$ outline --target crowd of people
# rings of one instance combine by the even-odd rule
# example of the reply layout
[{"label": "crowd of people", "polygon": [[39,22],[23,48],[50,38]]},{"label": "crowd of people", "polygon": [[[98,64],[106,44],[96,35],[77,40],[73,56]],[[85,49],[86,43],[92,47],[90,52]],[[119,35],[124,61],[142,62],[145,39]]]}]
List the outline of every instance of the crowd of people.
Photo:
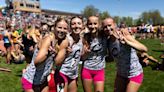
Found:
[{"label": "crowd of people", "polygon": [[[90,16],[85,22],[82,17],[76,16],[70,18],[66,17],[62,17],[52,16],[45,17],[44,15],[38,15],[31,13],[27,13],[13,12],[11,11],[5,14],[2,13],[0,17],[0,54],[6,58],[6,63],[9,64],[14,63],[18,64],[23,63],[27,63],[26,67],[23,69],[21,81],[23,90],[26,92],[78,92],[78,75],[82,75],[81,76],[84,92],[92,92],[93,89],[96,92],[104,92],[105,74],[105,66],[106,60],[110,59],[106,56],[113,58],[116,62],[117,72],[115,81],[114,92],[137,92],[139,89],[142,83],[144,75],[142,67],[140,60],[147,64],[146,60],[151,60],[158,63],[158,61],[152,57],[147,54],[147,47],[135,39],[131,31],[125,26],[117,27],[115,21],[111,18],[107,18],[100,22],[99,16]],[[82,65],[81,72],[79,72],[79,65],[82,61]],[[140,52],[142,59],[139,58],[138,52]],[[94,86],[94,89],[91,87]]]},{"label": "crowd of people", "polygon": [[158,25],[154,26],[156,25],[153,26],[153,24],[147,23],[148,24],[142,23],[142,24],[138,26],[134,26],[130,27],[126,26],[127,25],[123,22],[121,22],[120,27],[127,27],[129,32],[132,34],[134,34],[137,38],[142,39],[148,39],[146,38],[150,39],[154,39],[157,38],[163,40],[164,36],[164,26],[162,25]]}]

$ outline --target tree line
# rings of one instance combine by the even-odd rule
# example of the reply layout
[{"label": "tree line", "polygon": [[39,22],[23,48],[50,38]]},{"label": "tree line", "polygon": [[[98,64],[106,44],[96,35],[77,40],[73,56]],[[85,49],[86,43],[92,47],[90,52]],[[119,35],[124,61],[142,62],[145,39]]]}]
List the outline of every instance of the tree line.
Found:
[{"label": "tree line", "polygon": [[118,25],[119,24],[122,22],[126,23],[127,26],[137,26],[143,24],[141,23],[156,25],[164,25],[164,18],[161,14],[159,10],[151,10],[142,12],[140,16],[138,17],[140,18],[134,19],[133,18],[129,16],[125,17],[116,16],[112,16],[107,12],[109,11],[104,11],[102,12],[98,9],[93,6],[93,5],[90,5],[86,6],[82,12],[81,12],[83,16],[88,17],[92,15],[96,15],[100,17],[101,21],[102,20],[108,17],[112,17]]}]

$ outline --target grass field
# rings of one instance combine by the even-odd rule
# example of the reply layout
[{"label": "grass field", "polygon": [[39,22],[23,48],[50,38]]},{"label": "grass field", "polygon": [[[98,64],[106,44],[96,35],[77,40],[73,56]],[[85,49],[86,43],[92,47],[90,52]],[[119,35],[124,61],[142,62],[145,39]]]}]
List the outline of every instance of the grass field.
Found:
[{"label": "grass field", "polygon": [[[20,80],[21,76],[21,71],[25,66],[25,64],[20,64],[18,65],[14,64],[8,65],[4,63],[4,59],[0,57],[0,67],[3,67],[8,68],[12,70],[12,72],[8,73],[9,72],[4,72],[0,71],[0,92],[22,92]],[[152,70],[150,66],[144,68],[144,79],[143,84],[140,89],[139,92],[164,92],[164,72],[162,71],[160,71]],[[163,45],[161,45],[159,40],[155,39],[148,39],[146,40],[142,40],[141,42],[146,45],[149,49],[148,53],[156,58],[160,61],[162,61],[159,58],[160,54],[163,53],[164,47]],[[105,71],[106,71],[105,91],[106,92],[113,92],[114,83],[115,75],[115,70],[116,70],[115,66],[115,62],[107,62]],[[82,85],[79,77],[79,81],[78,92],[83,92]]]}]

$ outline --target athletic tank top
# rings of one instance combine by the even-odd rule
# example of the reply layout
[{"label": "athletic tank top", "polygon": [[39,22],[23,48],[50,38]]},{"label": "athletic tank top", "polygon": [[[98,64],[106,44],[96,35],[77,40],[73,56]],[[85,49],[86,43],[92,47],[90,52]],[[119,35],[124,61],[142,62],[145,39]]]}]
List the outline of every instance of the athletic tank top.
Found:
[{"label": "athletic tank top", "polygon": [[35,46],[36,43],[32,40],[34,39],[28,39],[26,34],[25,34],[21,36],[23,37],[22,38],[23,42],[22,42],[24,45],[26,47],[24,48],[28,50],[30,48],[28,47]]},{"label": "athletic tank top", "polygon": [[35,66],[34,61],[37,55],[39,50],[37,49],[39,48],[36,48],[33,55],[32,61],[28,67],[27,66],[26,71],[23,75],[23,77],[31,83],[35,85],[38,85],[44,83],[47,79],[47,77],[50,73],[53,65],[55,54],[48,54],[47,57],[44,62],[40,63],[39,65]]},{"label": "athletic tank top", "polygon": [[121,76],[126,78],[130,78],[138,75],[142,73],[143,71],[141,64],[139,63],[139,59],[137,55],[136,50],[128,45],[124,44],[122,44],[117,40],[113,42],[109,42],[109,49],[116,62],[117,68],[117,74]]},{"label": "athletic tank top", "polygon": [[84,62],[84,67],[91,70],[100,70],[104,68],[105,68],[105,63],[106,49],[106,39],[98,38],[94,38],[90,43],[90,48],[91,52],[89,52],[89,53],[86,60]]},{"label": "athletic tank top", "polygon": [[9,43],[10,43],[8,36],[6,35],[7,33],[7,31],[9,35],[11,33],[9,32],[6,30],[2,32],[3,36],[3,38],[4,44]]},{"label": "athletic tank top", "polygon": [[60,72],[63,73],[63,74],[68,76],[69,78],[74,79],[78,77],[78,71],[80,59],[82,51],[83,46],[81,38],[78,43],[72,43],[73,41],[72,37],[70,35],[68,38],[70,42],[69,41],[70,45],[70,46],[72,50],[71,54],[70,52],[69,54],[65,59],[61,67]]},{"label": "athletic tank top", "polygon": [[6,43],[10,43],[8,36],[4,36],[3,39],[5,44]]}]

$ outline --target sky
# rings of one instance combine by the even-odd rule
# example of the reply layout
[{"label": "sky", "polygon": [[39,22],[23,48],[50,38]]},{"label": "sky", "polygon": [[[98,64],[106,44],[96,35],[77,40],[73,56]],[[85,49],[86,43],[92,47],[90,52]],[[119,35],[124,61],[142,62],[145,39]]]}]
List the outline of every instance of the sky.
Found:
[{"label": "sky", "polygon": [[[49,9],[61,11],[76,13],[81,13],[82,9],[83,11],[85,7],[89,5],[93,5],[96,8],[100,10],[100,12],[107,11],[112,16],[130,16],[134,18],[134,19],[138,18],[141,13],[145,11],[154,10],[158,9],[161,13],[163,17],[164,15],[164,0],[40,0],[41,2],[41,8],[44,9]],[[0,6],[4,6],[5,4],[5,0],[0,0]]]}]

